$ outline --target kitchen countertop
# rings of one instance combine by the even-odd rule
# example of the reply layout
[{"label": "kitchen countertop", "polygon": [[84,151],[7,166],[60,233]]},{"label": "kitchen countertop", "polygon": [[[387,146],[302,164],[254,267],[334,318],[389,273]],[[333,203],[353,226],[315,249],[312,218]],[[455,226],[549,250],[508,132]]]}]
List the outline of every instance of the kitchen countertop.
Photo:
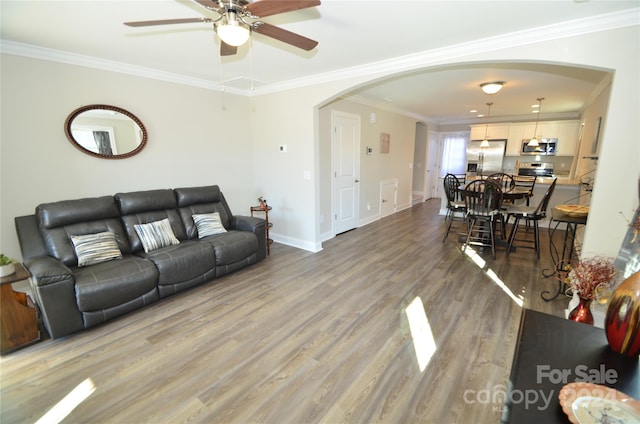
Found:
[{"label": "kitchen countertop", "polygon": [[[556,176],[554,177],[537,177],[536,185],[550,185],[553,181],[554,178],[557,178],[556,186],[579,186],[580,182],[578,179],[572,178],[568,176]],[[480,177],[474,176],[467,176],[467,182],[472,181]]]},{"label": "kitchen countertop", "polygon": [[553,177],[538,177],[535,184],[551,184],[554,178],[557,178],[556,186],[562,186],[560,185],[569,186],[578,186],[580,182],[578,179],[572,178],[568,176],[557,176]]}]

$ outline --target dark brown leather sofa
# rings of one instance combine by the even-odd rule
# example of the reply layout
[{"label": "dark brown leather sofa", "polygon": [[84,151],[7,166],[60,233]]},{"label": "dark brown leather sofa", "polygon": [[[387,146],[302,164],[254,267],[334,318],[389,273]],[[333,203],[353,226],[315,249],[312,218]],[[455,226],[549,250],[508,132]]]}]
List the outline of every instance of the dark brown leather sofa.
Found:
[{"label": "dark brown leather sofa", "polygon": [[[31,274],[31,289],[46,328],[52,338],[59,338],[99,324],[152,303],[170,295],[207,282],[255,263],[266,257],[265,221],[259,218],[233,215],[218,185],[121,193],[111,196],[61,201],[38,205],[35,214],[14,218],[25,266]],[[79,264],[78,258],[83,256],[72,236],[99,234],[113,234],[122,257],[87,265]],[[147,251],[136,226],[168,220],[177,243]],[[216,213],[223,228],[220,233],[199,238],[199,226],[194,221],[194,216]]]}]

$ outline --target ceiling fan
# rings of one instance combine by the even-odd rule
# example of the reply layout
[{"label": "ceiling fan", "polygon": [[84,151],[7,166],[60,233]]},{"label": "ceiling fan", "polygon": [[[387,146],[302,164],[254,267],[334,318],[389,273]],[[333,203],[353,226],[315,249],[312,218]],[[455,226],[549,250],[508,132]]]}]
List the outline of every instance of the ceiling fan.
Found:
[{"label": "ceiling fan", "polygon": [[196,23],[213,23],[221,42],[220,55],[225,56],[237,54],[237,47],[245,43],[253,31],[307,51],[312,50],[319,42],[300,35],[257,19],[282,13],[304,9],[320,5],[320,0],[257,0],[253,2],[246,0],[194,0],[199,4],[219,15],[217,18],[189,18],[127,22],[123,24],[133,27],[140,27],[173,24]]}]

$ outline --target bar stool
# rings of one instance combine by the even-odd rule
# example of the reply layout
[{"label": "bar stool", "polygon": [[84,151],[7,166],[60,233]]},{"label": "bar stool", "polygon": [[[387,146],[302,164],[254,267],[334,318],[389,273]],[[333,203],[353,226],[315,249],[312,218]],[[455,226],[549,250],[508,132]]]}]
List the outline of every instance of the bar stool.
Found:
[{"label": "bar stool", "polygon": [[444,191],[447,198],[447,210],[445,220],[446,230],[442,242],[444,243],[450,231],[454,219],[465,221],[466,207],[459,190],[461,184],[459,180],[455,175],[448,173],[444,179]]},{"label": "bar stool", "polygon": [[[519,225],[520,220],[525,220],[526,225],[523,238],[516,240],[520,242],[527,243],[516,247],[531,248],[536,249],[537,258],[540,259],[539,230],[538,222],[546,217],[546,213],[550,198],[556,186],[557,177],[552,183],[537,206],[535,207],[512,205],[508,207],[506,211],[507,215],[507,223],[512,215],[515,220],[509,236],[509,242],[507,252],[508,256],[515,240]],[[527,238],[526,235],[531,227],[533,223],[533,241]],[[533,242],[533,246],[529,245]]]},{"label": "bar stool", "polygon": [[468,230],[466,240],[463,247],[463,252],[470,245],[484,246],[491,247],[493,257],[495,260],[495,223],[501,214],[502,190],[498,185],[489,180],[476,180],[469,183],[465,188],[463,193],[467,210]]}]

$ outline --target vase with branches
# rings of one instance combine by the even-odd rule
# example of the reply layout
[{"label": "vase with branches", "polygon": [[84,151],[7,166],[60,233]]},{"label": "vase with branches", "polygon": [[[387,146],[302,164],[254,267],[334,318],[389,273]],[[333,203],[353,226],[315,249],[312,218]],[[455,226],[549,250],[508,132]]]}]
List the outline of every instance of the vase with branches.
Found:
[{"label": "vase with branches", "polygon": [[614,285],[616,272],[613,259],[608,257],[594,256],[594,257],[583,259],[575,263],[568,264],[564,267],[567,271],[563,281],[567,287],[566,295],[577,295],[579,299],[579,304],[569,314],[569,319],[589,324],[593,324],[593,316],[590,309],[591,302],[598,297],[598,292],[604,289],[609,289]]}]

